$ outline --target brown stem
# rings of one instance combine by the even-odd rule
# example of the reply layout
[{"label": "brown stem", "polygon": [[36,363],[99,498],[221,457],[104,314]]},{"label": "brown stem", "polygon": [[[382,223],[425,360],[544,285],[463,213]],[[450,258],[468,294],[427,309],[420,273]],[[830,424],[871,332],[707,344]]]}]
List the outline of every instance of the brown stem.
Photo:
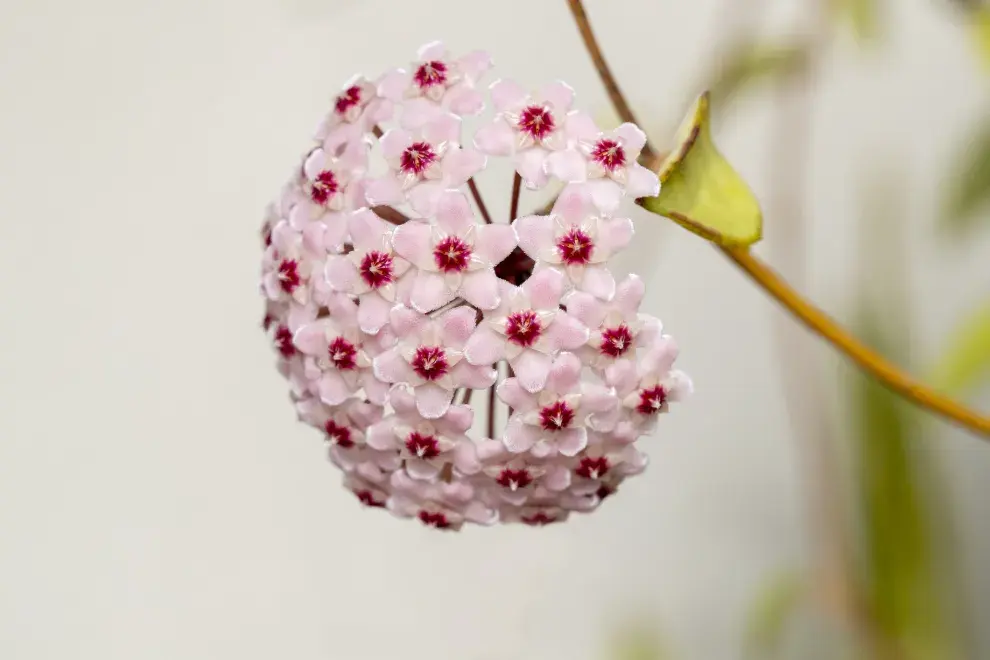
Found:
[{"label": "brown stem", "polygon": [[372,132],[374,136],[380,139],[383,135],[383,133],[380,127],[376,125],[372,128]]},{"label": "brown stem", "polygon": [[495,415],[496,393],[496,388],[494,384],[489,388],[487,431],[487,437],[494,440],[495,426]]},{"label": "brown stem", "polygon": [[514,176],[513,180],[511,198],[509,220],[510,223],[516,219],[518,215],[518,211],[521,189],[521,177],[517,171]]},{"label": "brown stem", "polygon": [[409,220],[410,218],[393,207],[385,205],[371,207],[373,213],[384,220],[392,224],[399,225],[403,224]]},{"label": "brown stem", "polygon": [[486,224],[492,224],[492,221],[488,211],[482,199],[479,191],[473,177],[468,180],[468,185],[475,202]]},{"label": "brown stem", "polygon": [[[583,39],[586,49],[596,68],[603,84],[617,113],[622,121],[638,124],[632,111],[613,76],[601,50],[596,40],[581,0],[568,0],[568,5]],[[648,142],[644,145],[639,161],[648,166],[656,162],[656,153],[653,147]]]},{"label": "brown stem", "polygon": [[460,402],[463,404],[469,404],[474,390],[471,388],[465,388],[462,401]]}]

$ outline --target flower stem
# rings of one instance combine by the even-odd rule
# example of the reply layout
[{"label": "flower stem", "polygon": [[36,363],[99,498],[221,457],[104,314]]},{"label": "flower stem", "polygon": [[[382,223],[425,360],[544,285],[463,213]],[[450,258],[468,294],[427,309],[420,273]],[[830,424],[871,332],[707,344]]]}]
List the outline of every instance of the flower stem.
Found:
[{"label": "flower stem", "polygon": [[513,180],[511,198],[509,218],[510,223],[517,219],[521,188],[521,177],[518,172],[515,172]]},{"label": "flower stem", "polygon": [[925,385],[912,379],[864,345],[827,315],[804,299],[777,274],[748,250],[744,248],[719,247],[719,249],[768,293],[791,312],[795,317],[896,393],[931,411],[941,415],[982,435],[990,437],[990,420],[941,395]]},{"label": "flower stem", "polygon": [[[990,420],[939,394],[927,386],[912,379],[863,344],[824,313],[805,300],[781,278],[746,249],[719,246],[722,253],[742,269],[760,286],[807,326],[892,391],[926,409],[949,419],[985,437],[990,438]],[[587,50],[619,116],[623,121],[635,122],[634,116],[612,75],[597,43],[580,0],[567,0]],[[652,163],[656,153],[647,143],[642,155],[650,154],[645,160]]]},{"label": "flower stem", "polygon": [[[595,37],[581,0],[568,0],[568,4],[588,52],[598,72],[600,78],[610,98],[611,102],[622,121],[638,124],[630,107],[613,76]],[[640,158],[643,164],[649,166],[656,161],[656,153],[651,144],[647,143],[642,150]]]},{"label": "flower stem", "polygon": [[488,211],[482,199],[479,191],[473,177],[468,180],[468,186],[476,204],[486,224],[492,224],[492,221]]},{"label": "flower stem", "polygon": [[379,217],[388,222],[395,225],[399,225],[403,224],[409,220],[409,217],[391,206],[383,205],[379,205],[371,208],[372,212]]}]

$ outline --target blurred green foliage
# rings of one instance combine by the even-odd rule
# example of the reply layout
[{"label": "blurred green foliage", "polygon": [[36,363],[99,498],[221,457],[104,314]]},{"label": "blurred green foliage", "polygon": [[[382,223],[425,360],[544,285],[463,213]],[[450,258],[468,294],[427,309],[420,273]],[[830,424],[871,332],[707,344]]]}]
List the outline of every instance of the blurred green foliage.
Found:
[{"label": "blurred green foliage", "polygon": [[783,77],[793,75],[801,71],[808,65],[810,49],[806,44],[793,44],[749,42],[740,45],[725,58],[725,63],[718,71],[707,87],[710,91],[713,105],[723,112],[742,91],[747,91],[758,83],[773,82]]},{"label": "blurred green foliage", "polygon": [[744,644],[745,656],[751,658],[764,658],[773,657],[780,645],[788,624],[798,607],[807,597],[807,585],[804,577],[790,573],[784,573],[770,581],[753,604],[747,623]]},{"label": "blurred green foliage", "polygon": [[986,382],[990,377],[990,301],[986,301],[960,322],[951,337],[946,351],[937,364],[932,377],[933,382],[946,391],[961,394]]},{"label": "blurred green foliage", "polygon": [[947,191],[942,218],[942,228],[951,235],[960,236],[975,228],[980,221],[986,222],[990,217],[985,211],[990,211],[990,121],[986,120],[974,130],[966,138],[960,152],[953,160],[953,164],[949,169],[949,178],[943,188]]},{"label": "blurred green foliage", "polygon": [[881,0],[830,0],[830,7],[837,19],[842,23],[848,25],[857,41],[865,44],[879,39],[881,27]]}]

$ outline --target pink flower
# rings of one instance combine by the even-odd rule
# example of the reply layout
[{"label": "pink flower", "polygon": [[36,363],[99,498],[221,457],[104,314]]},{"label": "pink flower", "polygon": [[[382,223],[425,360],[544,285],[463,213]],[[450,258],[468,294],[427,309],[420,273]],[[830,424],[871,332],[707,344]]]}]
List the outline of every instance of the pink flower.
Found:
[{"label": "pink flower", "polygon": [[409,270],[409,262],[394,254],[391,244],[392,229],[369,209],[360,209],[349,216],[347,224],[354,250],[344,255],[333,255],[328,259],[326,267],[326,280],[334,290],[357,296],[359,300],[358,320],[361,330],[374,335],[387,323],[389,311],[396,301],[397,287],[402,277]]},{"label": "pink flower", "polygon": [[648,463],[647,457],[632,444],[627,444],[622,440],[617,441],[602,433],[591,432],[588,448],[573,459],[571,465],[573,477],[569,493],[579,497],[594,496],[599,499],[610,494],[619,483],[629,476],[643,473]]},{"label": "pink flower", "polygon": [[393,113],[393,105],[391,101],[378,95],[376,86],[361,76],[356,76],[344,84],[340,92],[333,100],[333,107],[317,128],[315,139],[322,144],[323,149],[334,154],[361,140],[365,134],[379,124],[389,119]]},{"label": "pink flower", "polygon": [[649,432],[655,425],[659,414],[668,412],[670,402],[682,401],[693,391],[693,385],[687,375],[680,371],[671,370],[678,353],[676,345],[670,337],[664,336],[634,362],[626,360],[618,361],[605,370],[605,382],[614,388],[626,413],[626,418],[639,433]]},{"label": "pink flower", "polygon": [[302,234],[295,230],[285,221],[280,221],[272,231],[272,243],[266,252],[263,268],[263,287],[269,300],[280,302],[290,301],[303,305],[309,302],[311,294],[310,279],[316,259],[304,250]]},{"label": "pink flower", "polygon": [[633,199],[657,196],[660,185],[657,175],[636,162],[646,142],[646,135],[635,124],[625,123],[609,133],[601,132],[586,113],[576,112],[568,118],[566,131],[571,147],[552,154],[547,160],[547,169],[550,174],[566,182],[577,182],[590,181],[596,203],[604,210],[613,210],[618,204],[623,192]]},{"label": "pink flower", "polygon": [[389,497],[389,491],[383,486],[362,476],[355,472],[345,473],[344,482],[344,486],[353,493],[362,504],[368,507],[375,508],[385,508]]},{"label": "pink flower", "polygon": [[460,296],[469,303],[482,309],[493,309],[500,301],[494,266],[506,258],[516,245],[515,232],[507,225],[477,225],[464,193],[450,191],[442,196],[436,215],[436,224],[412,221],[398,227],[393,234],[393,245],[396,252],[416,266],[418,270],[411,289],[410,302],[415,309],[424,312],[432,311]]},{"label": "pink flower", "polygon": [[490,366],[476,366],[463,360],[463,347],[475,329],[475,311],[468,307],[459,307],[446,312],[435,319],[398,305],[390,312],[391,326],[398,339],[398,344],[374,359],[374,370],[379,379],[389,383],[407,383],[415,389],[416,408],[421,416],[427,419],[438,419],[449,410],[454,387],[466,387],[480,389],[492,386],[497,374]]},{"label": "pink flower", "polygon": [[321,399],[329,405],[340,404],[362,387],[366,397],[376,404],[383,404],[387,393],[387,386],[374,377],[371,367],[371,358],[385,348],[379,345],[386,337],[370,337],[362,335],[357,326],[358,307],[349,299],[341,298],[336,301],[330,317],[317,320],[300,328],[295,334],[293,342],[298,349],[309,357],[306,361],[307,371],[311,378],[319,382],[318,391]]},{"label": "pink flower", "polygon": [[367,439],[369,446],[381,451],[398,452],[406,471],[413,479],[434,480],[445,466],[451,465],[458,475],[476,474],[480,469],[475,445],[466,435],[471,426],[474,416],[471,407],[463,405],[452,405],[443,416],[429,420],[419,414],[411,388],[396,385],[389,394],[389,402],[395,412],[368,429]]},{"label": "pink flower", "polygon": [[604,300],[612,299],[615,289],[615,280],[603,262],[627,246],[633,235],[633,225],[630,219],[602,217],[593,203],[587,185],[570,185],[562,191],[549,216],[527,216],[519,218],[513,222],[522,249],[537,262],[537,269],[550,265],[562,268],[572,285]]},{"label": "pink flower", "polygon": [[520,508],[514,507],[503,507],[501,514],[502,522],[519,522],[530,526],[539,527],[568,520],[569,511],[556,506],[525,506]]},{"label": "pink flower", "polygon": [[485,154],[501,156],[515,155],[515,168],[528,188],[535,189],[542,188],[549,181],[545,166],[550,155],[565,148],[568,143],[563,126],[573,101],[574,90],[562,82],[550,83],[534,98],[522,87],[511,80],[498,80],[491,87],[492,99],[498,114],[494,122],[478,131],[475,138],[475,146]]},{"label": "pink flower", "polygon": [[366,478],[382,480],[383,471],[391,471],[398,468],[398,461],[393,453],[381,452],[369,447],[366,442],[365,429],[381,420],[383,411],[382,407],[357,398],[349,398],[336,405],[329,405],[315,398],[307,397],[297,402],[296,407],[299,418],[322,432],[327,443],[331,462],[348,472],[357,472]]},{"label": "pink flower", "polygon": [[596,413],[602,413],[615,408],[616,399],[608,389],[590,382],[583,383],[581,379],[582,364],[573,353],[563,352],[558,355],[550,369],[545,387],[536,394],[527,391],[516,378],[508,378],[500,384],[497,391],[498,395],[513,411],[506,426],[504,437],[505,447],[512,453],[530,452],[537,458],[552,458],[558,455],[573,457],[587,446],[589,420]]},{"label": "pink flower", "polygon": [[489,497],[494,506],[508,503],[520,507],[532,499],[549,498],[555,497],[554,493],[558,493],[567,489],[570,484],[570,473],[565,465],[552,463],[537,464],[529,461],[522,457],[515,457],[484,466],[484,473],[490,480],[486,485],[486,491],[495,498]]},{"label": "pink flower", "polygon": [[610,302],[604,302],[587,293],[576,291],[567,295],[564,300],[568,312],[592,330],[587,345],[575,351],[585,363],[603,370],[617,360],[632,360],[637,350],[651,347],[661,334],[662,326],[659,320],[651,316],[638,313],[645,289],[643,282],[637,275],[630,275],[618,285],[614,299]]},{"label": "pink flower", "polygon": [[383,135],[380,142],[383,155],[389,167],[388,175],[368,183],[366,194],[369,203],[376,205],[391,205],[408,201],[414,211],[423,216],[433,216],[440,196],[444,190],[462,186],[486,165],[486,156],[473,149],[466,149],[459,146],[460,119],[450,113],[442,113],[415,132],[400,128],[391,129]]},{"label": "pink flower", "polygon": [[419,49],[417,59],[408,70],[398,69],[386,74],[380,81],[379,90],[382,95],[403,106],[404,112],[401,121],[407,128],[416,128],[423,125],[445,109],[459,116],[478,114],[484,108],[484,96],[475,89],[476,82],[489,70],[492,64],[490,55],[483,51],[474,51],[456,59],[451,57],[441,42],[432,42]]},{"label": "pink flower", "polygon": [[484,503],[476,497],[475,490],[469,483],[462,481],[447,483],[443,481],[430,482],[412,479],[403,471],[396,471],[391,476],[392,496],[389,500],[388,507],[392,513],[400,517],[416,517],[426,526],[446,530],[457,530],[467,521],[489,526],[498,520],[498,512]]},{"label": "pink flower", "polygon": [[534,393],[545,386],[550,368],[553,354],[562,349],[573,349],[585,344],[589,335],[588,329],[559,307],[564,278],[559,271],[549,268],[535,274],[519,287],[501,281],[502,299],[498,308],[484,314],[484,319],[465,347],[466,361],[476,365],[488,365],[502,359],[508,360],[523,388]]}]

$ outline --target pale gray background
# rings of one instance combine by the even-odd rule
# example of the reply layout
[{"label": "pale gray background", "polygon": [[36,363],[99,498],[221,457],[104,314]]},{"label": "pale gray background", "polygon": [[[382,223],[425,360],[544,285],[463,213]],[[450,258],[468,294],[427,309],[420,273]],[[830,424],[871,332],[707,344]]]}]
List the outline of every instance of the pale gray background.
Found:
[{"label": "pale gray background", "polygon": [[[324,459],[318,435],[296,424],[259,324],[257,229],[260,217],[337,87],[356,70],[372,74],[410,59],[419,44],[440,37],[456,50],[489,47],[502,74],[533,84],[558,76],[575,86],[582,104],[602,113],[606,100],[562,2],[539,0],[462,1],[172,0],[168,2],[5,0],[0,5],[0,290],[0,657],[12,660],[59,658],[130,659],[591,659],[613,625],[631,613],[656,621],[687,658],[736,658],[745,614],[758,586],[778,568],[802,568],[810,556],[797,445],[783,402],[773,335],[776,309],[709,246],[680,230],[652,227],[658,218],[636,215],[642,248],[626,261],[649,279],[647,305],[678,338],[699,393],[664,422],[662,435],[648,441],[652,467],[598,514],[551,529],[472,529],[458,536],[439,534],[359,508]],[[848,309],[856,276],[857,177],[864,168],[895,162],[914,204],[903,220],[913,263],[909,285],[920,313],[914,330],[919,362],[932,357],[955,318],[988,291],[987,240],[966,249],[923,245],[935,206],[933,175],[989,99],[968,44],[932,1],[891,3],[893,28],[885,51],[866,57],[841,44],[828,60],[814,113],[809,294],[839,315]],[[614,67],[655,137],[679,117],[720,5],[715,0],[589,1],[589,10]],[[971,600],[989,608],[987,498],[990,451],[959,431],[940,425],[954,496],[962,508]],[[725,150],[763,196],[770,118],[766,102],[752,100],[718,133]],[[768,26],[786,26],[798,3],[778,2]],[[836,361],[826,359],[827,397],[840,398]],[[509,179],[484,182],[492,199],[506,192]],[[774,217],[762,253],[772,254]]]}]

